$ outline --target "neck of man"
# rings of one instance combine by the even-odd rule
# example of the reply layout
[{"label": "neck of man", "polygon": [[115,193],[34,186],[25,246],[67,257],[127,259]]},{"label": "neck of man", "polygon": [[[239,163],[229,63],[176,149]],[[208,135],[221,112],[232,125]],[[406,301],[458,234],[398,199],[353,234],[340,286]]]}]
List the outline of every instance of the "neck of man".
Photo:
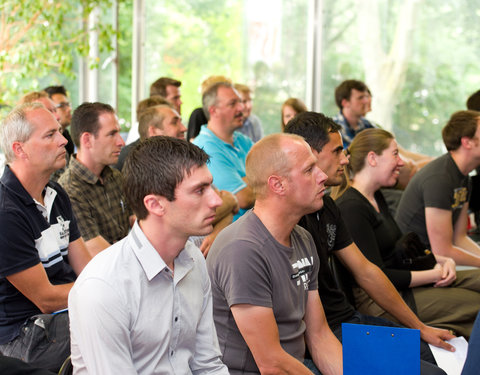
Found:
[{"label": "neck of man", "polygon": [[220,124],[211,119],[208,123],[207,128],[214,133],[217,137],[223,141],[232,145],[233,147],[233,134],[234,132],[227,129],[228,128]]},{"label": "neck of man", "polygon": [[81,149],[79,149],[77,154],[76,157],[77,161],[79,162],[83,165],[89,170],[102,182],[101,174],[103,170],[105,167],[105,165],[97,163],[93,158],[91,154]]},{"label": "neck of man", "polygon": [[348,108],[344,108],[343,110],[342,108],[342,113],[345,118],[352,129],[356,130],[358,126],[358,121],[360,120],[361,116],[359,116],[351,112]]},{"label": "neck of man", "polygon": [[37,171],[33,171],[27,168],[23,168],[17,165],[16,166],[16,162],[10,163],[10,168],[22,185],[32,198],[39,202],[43,205],[44,203],[43,196],[43,192],[49,180],[50,176],[53,171],[45,171],[43,174]]},{"label": "neck of man", "polygon": [[286,209],[280,202],[275,202],[268,200],[257,199],[255,203],[253,213],[259,218],[270,233],[279,243],[290,248],[291,244],[290,236],[293,229],[303,215],[298,214],[290,209]]},{"label": "neck of man", "polygon": [[468,175],[471,171],[479,166],[479,160],[474,159],[468,154],[467,150],[462,149],[461,145],[460,148],[456,150],[449,152],[455,163],[463,175]]},{"label": "neck of man", "polygon": [[139,226],[149,241],[168,267],[173,271],[174,269],[174,260],[184,248],[187,240],[188,236],[180,234],[176,231],[169,230],[167,226],[163,224],[161,219],[150,214],[144,219],[139,221]]}]

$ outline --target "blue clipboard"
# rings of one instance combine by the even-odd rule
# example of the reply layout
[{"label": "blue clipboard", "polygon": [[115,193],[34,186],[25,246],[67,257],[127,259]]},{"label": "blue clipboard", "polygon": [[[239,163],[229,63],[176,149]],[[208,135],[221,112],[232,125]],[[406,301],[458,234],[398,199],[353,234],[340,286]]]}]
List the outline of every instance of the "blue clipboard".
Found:
[{"label": "blue clipboard", "polygon": [[420,374],[420,331],[415,329],[377,326],[342,323],[343,367],[343,371],[344,375],[383,375],[387,374],[392,375],[411,375]]}]

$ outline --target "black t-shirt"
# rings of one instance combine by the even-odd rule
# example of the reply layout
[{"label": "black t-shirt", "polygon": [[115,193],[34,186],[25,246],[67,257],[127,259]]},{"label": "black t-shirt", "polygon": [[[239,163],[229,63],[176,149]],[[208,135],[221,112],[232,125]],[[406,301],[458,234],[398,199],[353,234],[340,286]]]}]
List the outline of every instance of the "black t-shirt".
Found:
[{"label": "black t-shirt", "polygon": [[380,267],[396,288],[400,290],[408,288],[411,280],[411,271],[392,268],[394,261],[395,244],[402,234],[391,214],[380,190],[376,191],[374,197],[381,212],[377,212],[367,199],[355,188],[350,187],[336,202],[343,216],[348,229],[354,241],[359,248],[368,260]]},{"label": "black t-shirt", "polygon": [[348,301],[344,293],[340,290],[328,264],[329,257],[336,251],[344,248],[352,244],[352,240],[339,211],[334,201],[328,196],[324,196],[324,207],[317,212],[304,216],[298,224],[308,230],[314,239],[320,261],[320,266],[318,280],[318,289],[329,326],[334,329],[343,322],[349,319],[355,311],[353,307]]}]

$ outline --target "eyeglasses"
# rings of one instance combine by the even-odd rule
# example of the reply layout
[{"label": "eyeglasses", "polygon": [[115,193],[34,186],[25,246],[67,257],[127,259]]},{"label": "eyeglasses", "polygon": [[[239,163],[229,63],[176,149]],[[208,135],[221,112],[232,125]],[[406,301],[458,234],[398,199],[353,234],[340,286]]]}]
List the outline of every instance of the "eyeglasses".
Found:
[{"label": "eyeglasses", "polygon": [[71,106],[72,105],[68,102],[61,102],[57,104],[56,103],[55,107],[61,109],[66,108]]}]

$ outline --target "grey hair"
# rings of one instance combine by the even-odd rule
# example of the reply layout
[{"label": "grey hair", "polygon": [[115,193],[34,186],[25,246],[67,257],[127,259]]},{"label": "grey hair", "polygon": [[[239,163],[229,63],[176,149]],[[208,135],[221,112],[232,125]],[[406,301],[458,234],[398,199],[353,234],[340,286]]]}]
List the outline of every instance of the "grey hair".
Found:
[{"label": "grey hair", "polygon": [[228,82],[218,82],[213,84],[206,89],[202,96],[203,111],[207,119],[210,120],[210,116],[209,109],[211,106],[216,104],[218,95],[218,89],[221,87],[229,88],[233,88],[232,84]]},{"label": "grey hair", "polygon": [[3,121],[0,128],[0,146],[5,155],[6,163],[7,165],[15,160],[15,155],[12,148],[12,144],[15,142],[26,142],[30,137],[34,130],[34,128],[30,122],[26,119],[27,112],[45,107],[42,103],[35,102],[31,103],[25,103],[14,108],[6,117]]}]

